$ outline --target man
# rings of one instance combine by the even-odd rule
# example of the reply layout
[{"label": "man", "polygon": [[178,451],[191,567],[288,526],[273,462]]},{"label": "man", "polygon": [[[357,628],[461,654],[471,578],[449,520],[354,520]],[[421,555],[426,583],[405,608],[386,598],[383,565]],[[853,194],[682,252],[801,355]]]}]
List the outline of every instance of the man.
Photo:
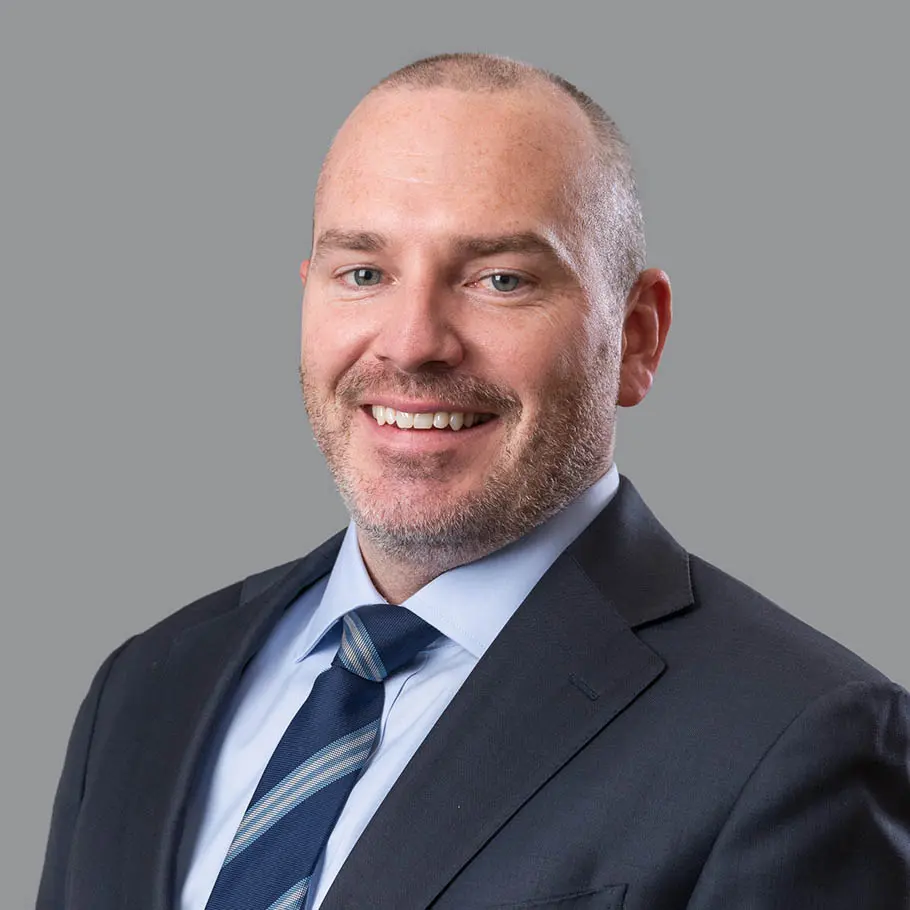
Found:
[{"label": "man", "polygon": [[422,60],[392,75],[362,100],[332,143],[317,189],[312,256],[304,265],[301,377],[309,417],[353,522],[311,555],[203,598],[126,643],[103,664],[77,717],[56,801],[38,908],[59,910],[277,908],[691,908],[905,908],[910,906],[909,695],[856,657],[682,547],[663,528],[613,462],[616,406],[634,406],[647,395],[671,324],[671,292],[665,273],[645,267],[640,212],[625,144],[604,111],[562,79],[519,63],[478,54]]}]

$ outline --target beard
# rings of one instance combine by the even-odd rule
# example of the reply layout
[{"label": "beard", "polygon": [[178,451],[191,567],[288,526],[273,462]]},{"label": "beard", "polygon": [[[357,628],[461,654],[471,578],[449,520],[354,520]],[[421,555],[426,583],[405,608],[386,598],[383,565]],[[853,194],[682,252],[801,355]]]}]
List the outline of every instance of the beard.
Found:
[{"label": "beard", "polygon": [[[618,367],[605,344],[595,361],[606,368],[581,370],[568,354],[558,359],[557,368],[540,397],[542,410],[526,427],[521,426],[522,402],[512,390],[468,375],[398,372],[376,365],[353,366],[340,380],[333,398],[312,382],[303,364],[299,372],[304,400],[315,438],[358,531],[390,559],[418,563],[439,573],[482,557],[529,533],[573,500],[609,469],[612,459]],[[451,467],[452,453],[386,453],[382,477],[370,476],[351,456],[352,420],[368,393],[373,402],[395,396],[442,400],[458,405],[457,410],[496,414],[503,440],[497,456],[471,490],[452,492],[445,481],[454,486],[459,478]],[[406,495],[409,481],[439,487],[439,494],[413,498]]]}]

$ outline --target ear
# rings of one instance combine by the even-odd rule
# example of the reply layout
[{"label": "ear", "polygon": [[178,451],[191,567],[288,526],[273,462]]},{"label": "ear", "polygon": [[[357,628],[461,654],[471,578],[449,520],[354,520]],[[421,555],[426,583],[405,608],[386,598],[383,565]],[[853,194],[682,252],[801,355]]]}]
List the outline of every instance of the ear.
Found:
[{"label": "ear", "polygon": [[667,274],[658,269],[647,269],[639,275],[626,301],[622,341],[622,352],[619,389],[617,400],[618,406],[631,407],[643,400],[650,388],[660,360],[672,319],[671,288]]},{"label": "ear", "polygon": [[305,285],[307,277],[310,264],[310,259],[306,259],[302,261],[300,268],[300,275],[302,283]]}]

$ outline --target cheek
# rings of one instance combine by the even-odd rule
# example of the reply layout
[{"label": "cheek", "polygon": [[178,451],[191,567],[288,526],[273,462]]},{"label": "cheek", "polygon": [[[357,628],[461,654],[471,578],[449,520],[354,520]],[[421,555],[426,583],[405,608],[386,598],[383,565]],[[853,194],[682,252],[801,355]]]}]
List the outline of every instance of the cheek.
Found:
[{"label": "cheek", "polygon": [[326,346],[317,325],[304,319],[301,332],[301,365],[310,377],[314,377],[322,372],[322,365],[325,359]]},{"label": "cheek", "polygon": [[305,309],[301,327],[301,365],[313,381],[323,385],[334,385],[340,375],[356,361],[360,354],[362,347],[360,336],[354,328],[331,314]]},{"label": "cheek", "polygon": [[534,331],[512,331],[501,336],[494,349],[494,362],[500,365],[499,373],[502,379],[520,394],[527,409],[546,409],[546,398],[576,385],[579,372],[588,368],[590,361],[590,350],[578,333],[548,320],[542,325],[535,326]]}]

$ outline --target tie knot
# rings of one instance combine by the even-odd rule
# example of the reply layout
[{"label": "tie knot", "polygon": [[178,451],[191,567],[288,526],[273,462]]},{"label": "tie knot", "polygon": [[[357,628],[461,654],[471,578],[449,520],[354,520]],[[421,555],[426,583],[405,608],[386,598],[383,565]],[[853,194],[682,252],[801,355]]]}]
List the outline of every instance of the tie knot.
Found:
[{"label": "tie knot", "polygon": [[378,604],[361,607],[344,615],[341,646],[333,662],[364,678],[378,682],[410,663],[418,653],[438,637],[439,631],[404,607],[386,604]]}]

